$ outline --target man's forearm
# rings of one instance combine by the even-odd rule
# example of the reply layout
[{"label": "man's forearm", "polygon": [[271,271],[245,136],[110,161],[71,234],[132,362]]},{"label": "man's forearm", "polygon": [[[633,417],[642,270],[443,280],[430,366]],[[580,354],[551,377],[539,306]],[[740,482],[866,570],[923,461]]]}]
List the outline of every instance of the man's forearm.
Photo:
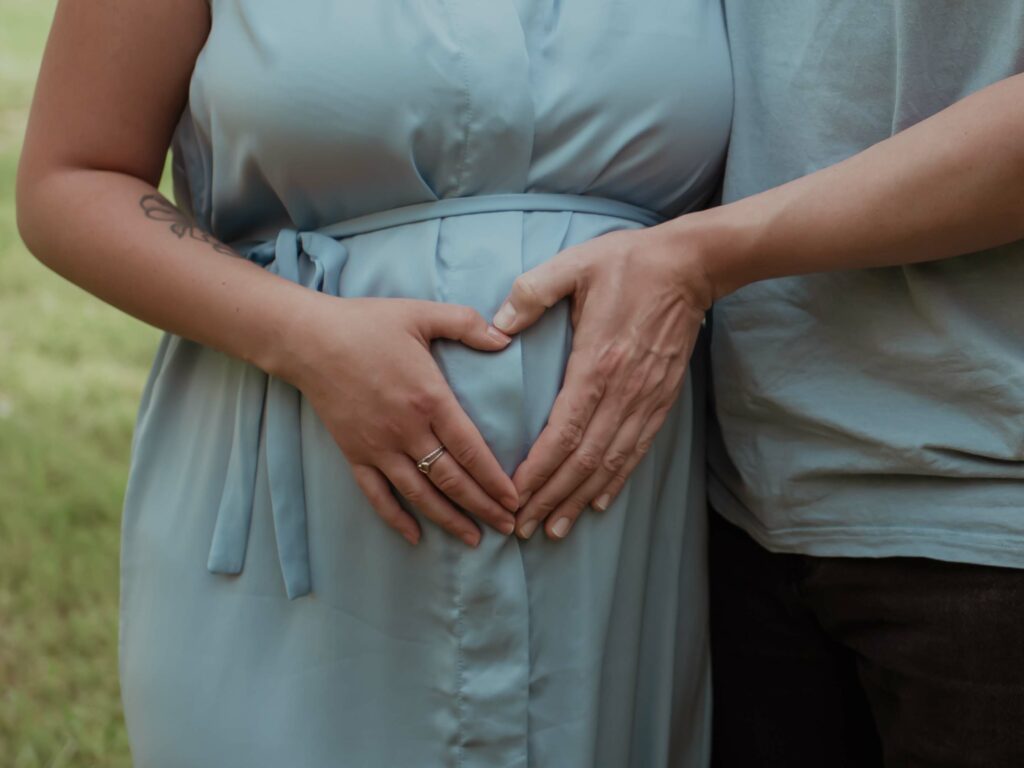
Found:
[{"label": "man's forearm", "polygon": [[912,127],[840,163],[762,193],[710,210],[686,216],[663,225],[668,236],[691,248],[695,237],[715,299],[757,280],[815,272],[887,266],[939,259],[974,252],[1024,238],[1024,74],[991,85]]}]

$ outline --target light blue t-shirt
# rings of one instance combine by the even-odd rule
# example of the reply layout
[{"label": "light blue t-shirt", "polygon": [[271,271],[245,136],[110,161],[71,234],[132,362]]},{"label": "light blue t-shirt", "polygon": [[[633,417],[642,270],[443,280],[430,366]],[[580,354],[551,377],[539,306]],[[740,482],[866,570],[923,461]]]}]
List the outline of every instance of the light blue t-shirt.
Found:
[{"label": "light blue t-shirt", "polygon": [[[827,556],[917,556],[1024,568],[1024,241],[984,252],[910,266],[841,272],[767,281],[744,288],[715,306],[712,341],[715,406],[719,429],[712,437],[710,489],[713,506],[772,550]],[[742,198],[840,161],[916,123],[986,85],[1024,70],[1024,0],[725,0],[735,82],[735,111],[724,191],[725,202]],[[958,178],[948,178],[949,194],[956,194]]]}]

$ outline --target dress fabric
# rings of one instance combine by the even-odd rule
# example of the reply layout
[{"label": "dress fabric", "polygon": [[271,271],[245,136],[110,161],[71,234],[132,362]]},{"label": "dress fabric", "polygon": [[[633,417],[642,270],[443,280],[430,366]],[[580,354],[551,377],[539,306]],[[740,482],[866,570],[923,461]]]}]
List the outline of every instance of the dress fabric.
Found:
[{"label": "dress fabric", "polygon": [[[124,507],[121,564],[120,676],[129,738],[138,768],[399,768],[407,766],[700,767],[708,763],[709,712],[703,444],[703,359],[697,354],[680,401],[624,491],[606,513],[585,512],[565,542],[551,542],[541,531],[527,542],[484,528],[480,546],[473,550],[424,521],[422,542],[413,549],[374,514],[320,418],[294,388],[239,360],[171,334],[163,335],[140,405]],[[517,276],[568,247],[614,229],[643,226],[706,204],[716,189],[731,119],[731,75],[720,4],[701,0],[439,0],[380,2],[211,0],[212,25],[173,144],[176,200],[199,224],[266,269],[330,295],[416,298],[472,305],[489,318]],[[477,352],[452,342],[437,341],[432,350],[451,387],[506,470],[512,472],[543,427],[561,382],[573,335],[564,302],[498,354]]]}]

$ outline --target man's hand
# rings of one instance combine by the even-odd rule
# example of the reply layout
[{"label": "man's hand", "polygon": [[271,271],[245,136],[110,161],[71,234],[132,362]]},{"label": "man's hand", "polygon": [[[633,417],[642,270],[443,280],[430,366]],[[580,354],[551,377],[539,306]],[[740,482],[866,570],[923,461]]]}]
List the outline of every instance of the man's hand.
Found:
[{"label": "man's hand", "polygon": [[562,389],[555,401],[548,423],[512,478],[521,495],[515,530],[525,539],[545,520],[548,536],[564,538],[586,505],[606,510],[649,448],[679,392],[704,314],[710,303],[710,294],[696,260],[655,229],[618,231],[567,249],[547,262],[519,277],[493,323],[506,333],[518,333],[536,321],[545,310],[567,296],[572,300],[573,344]]}]

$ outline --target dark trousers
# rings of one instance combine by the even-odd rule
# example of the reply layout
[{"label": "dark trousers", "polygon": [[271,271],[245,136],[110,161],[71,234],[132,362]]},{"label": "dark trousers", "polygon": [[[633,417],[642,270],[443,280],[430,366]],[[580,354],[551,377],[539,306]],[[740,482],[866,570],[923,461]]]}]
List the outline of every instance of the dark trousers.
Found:
[{"label": "dark trousers", "polygon": [[712,651],[714,688],[713,765],[717,768],[855,768],[921,766],[1024,768],[1024,570],[958,564],[918,558],[838,558],[771,553],[713,512],[710,533]]}]

